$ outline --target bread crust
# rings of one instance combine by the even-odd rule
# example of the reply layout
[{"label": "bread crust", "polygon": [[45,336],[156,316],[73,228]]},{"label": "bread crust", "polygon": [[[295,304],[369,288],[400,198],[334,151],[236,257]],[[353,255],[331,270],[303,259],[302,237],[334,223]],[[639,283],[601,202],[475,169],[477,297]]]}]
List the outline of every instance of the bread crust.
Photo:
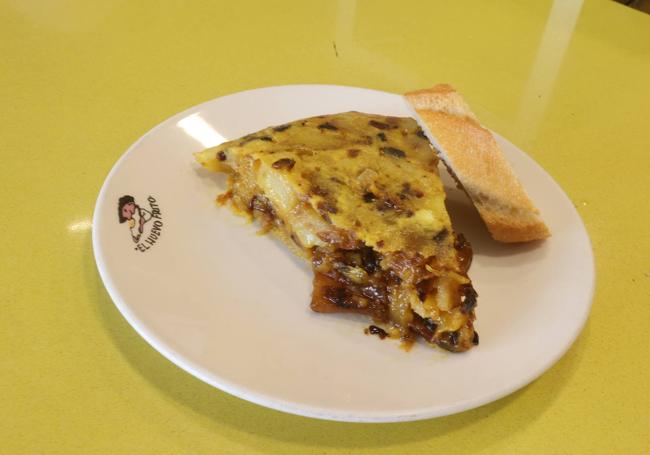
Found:
[{"label": "bread crust", "polygon": [[549,230],[507,161],[490,131],[483,127],[462,97],[451,85],[440,84],[430,88],[406,93],[405,98],[415,110],[426,127],[442,160],[455,178],[469,196],[494,239],[506,243],[531,241],[547,238],[550,234]]}]

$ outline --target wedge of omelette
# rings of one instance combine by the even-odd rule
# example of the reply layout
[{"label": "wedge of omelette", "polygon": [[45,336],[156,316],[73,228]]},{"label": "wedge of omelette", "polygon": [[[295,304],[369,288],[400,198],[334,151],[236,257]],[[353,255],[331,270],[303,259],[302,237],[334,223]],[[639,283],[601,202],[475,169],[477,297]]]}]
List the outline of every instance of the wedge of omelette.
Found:
[{"label": "wedge of omelette", "polygon": [[385,333],[409,341],[419,337],[450,351],[464,351],[479,343],[473,325],[477,295],[467,275],[472,255],[471,248],[461,235],[454,232],[445,205],[445,193],[438,174],[437,159],[426,137],[413,119],[348,112],[304,119],[268,128],[195,154],[197,161],[210,171],[229,173],[229,190],[217,198],[220,203],[229,205],[237,213],[260,221],[263,227],[283,240],[294,253],[311,262],[314,274],[311,308],[317,312],[350,312],[366,314],[380,327],[373,326],[371,333]]}]

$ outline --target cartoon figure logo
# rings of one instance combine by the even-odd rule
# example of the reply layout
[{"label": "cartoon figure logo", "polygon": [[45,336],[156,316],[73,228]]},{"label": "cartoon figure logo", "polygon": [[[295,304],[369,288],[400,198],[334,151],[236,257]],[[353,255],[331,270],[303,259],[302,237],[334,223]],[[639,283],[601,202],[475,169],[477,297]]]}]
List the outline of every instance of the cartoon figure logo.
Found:
[{"label": "cartoon figure logo", "polygon": [[[163,224],[160,209],[154,196],[148,196],[149,209],[146,209],[137,204],[134,197],[129,195],[124,195],[118,201],[118,219],[120,223],[126,223],[129,228],[132,240],[136,245],[135,249],[144,252],[154,245],[161,234]],[[146,237],[142,242],[141,239],[147,231]],[[153,221],[150,226],[146,226],[152,219]]]}]

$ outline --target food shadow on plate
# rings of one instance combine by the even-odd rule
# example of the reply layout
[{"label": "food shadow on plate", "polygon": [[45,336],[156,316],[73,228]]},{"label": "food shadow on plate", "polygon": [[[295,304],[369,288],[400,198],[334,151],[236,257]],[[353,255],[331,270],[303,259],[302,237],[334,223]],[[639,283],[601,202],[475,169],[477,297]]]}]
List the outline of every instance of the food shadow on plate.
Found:
[{"label": "food shadow on plate", "polygon": [[[228,178],[227,174],[212,172],[198,165],[194,167],[194,171],[205,185],[210,196],[215,199],[221,194],[225,193],[228,188],[227,180]],[[288,258],[293,265],[311,278],[312,274],[310,264],[289,249],[286,244],[277,237],[271,234],[259,234],[265,236],[274,246],[278,253],[283,255]],[[217,207],[218,210],[223,210],[225,216],[241,218],[234,214],[227,205],[221,207]],[[254,221],[251,225],[255,231],[261,232],[262,228],[258,221]]]},{"label": "food shadow on plate", "polygon": [[447,194],[446,203],[447,210],[450,216],[454,230],[458,233],[462,233],[472,246],[473,254],[494,257],[517,256],[541,249],[544,244],[545,240],[522,243],[511,243],[511,244],[499,242],[492,238],[485,224],[467,195],[461,190],[454,186],[450,186],[446,183],[445,188]]},{"label": "food shadow on plate", "polygon": [[212,193],[215,197],[220,194],[223,193],[227,190],[227,182],[228,176],[224,173],[217,173],[208,170],[193,162],[193,169],[196,175]]}]

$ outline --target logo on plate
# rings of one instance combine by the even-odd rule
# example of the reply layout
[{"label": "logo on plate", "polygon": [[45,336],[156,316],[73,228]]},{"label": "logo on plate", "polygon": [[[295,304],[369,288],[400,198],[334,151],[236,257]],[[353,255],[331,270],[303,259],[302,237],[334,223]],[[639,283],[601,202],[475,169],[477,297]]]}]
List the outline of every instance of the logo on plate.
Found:
[{"label": "logo on plate", "polygon": [[145,252],[151,248],[157,241],[161,235],[163,224],[161,212],[156,199],[150,195],[147,197],[148,209],[137,203],[134,197],[129,195],[125,195],[118,199],[118,219],[120,223],[125,224],[129,228],[131,239],[136,245],[134,249],[141,252]]}]

